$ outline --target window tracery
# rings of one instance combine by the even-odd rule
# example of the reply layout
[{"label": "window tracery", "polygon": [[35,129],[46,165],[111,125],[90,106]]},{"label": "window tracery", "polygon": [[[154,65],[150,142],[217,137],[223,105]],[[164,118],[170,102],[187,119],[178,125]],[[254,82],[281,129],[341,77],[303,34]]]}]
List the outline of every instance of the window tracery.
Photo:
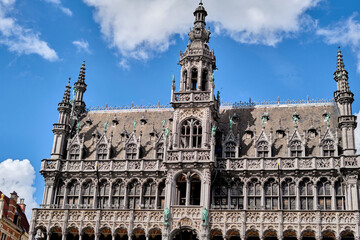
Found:
[{"label": "window tracery", "polygon": [[80,188],[79,183],[76,181],[72,181],[68,186],[67,203],[68,204],[71,206],[72,205],[77,205],[78,203]]},{"label": "window tracery", "polygon": [[59,207],[61,207],[63,205],[64,201],[65,187],[65,183],[62,181],[60,181],[57,188],[56,193],[55,204]]},{"label": "window tracery", "polygon": [[248,209],[250,210],[261,209],[261,186],[260,182],[256,179],[252,179],[248,184]]},{"label": "window tracery", "polygon": [[153,180],[149,180],[144,184],[143,193],[143,197],[144,205],[145,209],[153,209],[155,208],[156,192],[156,184]]},{"label": "window tracery", "polygon": [[304,179],[304,180],[300,182],[299,186],[300,196],[300,209],[303,210],[313,210],[313,183],[307,178]]},{"label": "window tracery", "polygon": [[202,126],[200,121],[195,119],[188,119],[183,122],[181,129],[181,136],[180,134],[181,146],[183,148],[201,148],[202,140]]},{"label": "window tracery", "polygon": [[139,209],[140,207],[140,202],[141,188],[141,184],[136,180],[134,180],[128,184],[128,198],[127,207],[130,209]]},{"label": "window tracery", "polygon": [[230,188],[230,199],[231,209],[244,209],[244,197],[243,190],[244,184],[238,179],[237,179],[231,183]]},{"label": "window tracery", "polygon": [[156,158],[159,159],[163,159],[164,155],[164,145],[163,143],[159,143],[156,148]]},{"label": "window tracery", "polygon": [[84,183],[82,189],[82,203],[84,207],[91,207],[93,206],[93,202],[95,190],[95,186],[94,185],[91,181],[88,181]]},{"label": "window tracery", "polygon": [[105,208],[109,206],[109,201],[110,185],[107,180],[102,180],[99,185],[99,190],[98,203],[98,207],[103,208]]},{"label": "window tracery", "polygon": [[285,210],[292,210],[296,209],[296,186],[294,182],[290,179],[286,179],[282,184],[282,208]]},{"label": "window tracery", "polygon": [[108,153],[108,148],[106,144],[102,144],[98,146],[97,151],[97,159],[99,160],[103,160],[107,159]]},{"label": "window tracery", "polygon": [[191,75],[191,90],[197,90],[198,75],[198,71],[195,67],[193,70],[192,68]]},{"label": "window tracery", "polygon": [[214,187],[214,203],[216,208],[225,209],[229,208],[228,207],[228,187],[226,183],[223,179],[220,179],[216,184]]},{"label": "window tracery", "polygon": [[276,183],[274,179],[270,179],[264,184],[265,200],[265,209],[269,209],[276,210],[278,209],[278,194],[279,186],[277,182]]},{"label": "window tracery", "polygon": [[235,158],[236,156],[236,143],[234,142],[227,142],[225,145],[225,157],[230,158]]},{"label": "window tracery", "polygon": [[343,181],[340,180],[335,183],[335,187],[336,203],[336,209],[339,210],[345,210],[346,208],[345,196],[346,194],[345,189],[345,185]]},{"label": "window tracery", "polygon": [[324,140],[322,145],[323,149],[323,156],[335,156],[335,144],[333,140]]},{"label": "window tracery", "polygon": [[165,188],[166,186],[164,181],[160,183],[158,189],[158,207],[159,209],[163,209],[165,204]]},{"label": "window tracery", "polygon": [[126,150],[126,159],[136,159],[137,157],[137,145],[135,143],[131,143],[127,145]]},{"label": "window tracery", "polygon": [[301,141],[297,140],[295,140],[290,143],[290,156],[293,157],[301,157],[302,155],[302,145]]},{"label": "window tracery", "polygon": [[118,208],[124,208],[124,204],[125,194],[126,188],[124,182],[123,182],[120,180],[119,180],[113,184],[112,191],[112,201],[113,207]]},{"label": "window tracery", "polygon": [[325,210],[323,209],[330,210],[331,208],[331,185],[329,181],[325,178],[322,178],[317,184],[318,203],[318,206],[320,210]]},{"label": "window tracery", "polygon": [[269,157],[269,145],[267,141],[260,141],[259,143],[258,141],[257,148],[257,157]]},{"label": "window tracery", "polygon": [[76,160],[80,159],[80,146],[76,144],[75,144],[71,146],[70,149],[69,154],[70,160]]}]

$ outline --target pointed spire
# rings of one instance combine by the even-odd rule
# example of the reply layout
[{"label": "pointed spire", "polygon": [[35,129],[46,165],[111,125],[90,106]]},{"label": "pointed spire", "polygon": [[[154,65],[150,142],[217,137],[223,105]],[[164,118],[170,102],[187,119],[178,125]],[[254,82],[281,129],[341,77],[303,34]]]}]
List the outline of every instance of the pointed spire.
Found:
[{"label": "pointed spire", "polygon": [[347,92],[349,92],[348,77],[348,73],[345,69],[345,66],[343,60],[343,56],[339,45],[338,49],[337,58],[337,68],[334,74],[334,79],[338,84],[338,91]]},{"label": "pointed spire", "polygon": [[85,60],[83,60],[82,66],[81,66],[79,75],[78,80],[78,82],[84,83],[85,81],[85,69],[86,71],[85,64]]},{"label": "pointed spire", "polygon": [[62,103],[69,103],[70,99],[70,88],[71,90],[70,82],[71,78],[69,76],[69,80],[68,83],[66,87],[66,90],[65,90],[63,98]]}]

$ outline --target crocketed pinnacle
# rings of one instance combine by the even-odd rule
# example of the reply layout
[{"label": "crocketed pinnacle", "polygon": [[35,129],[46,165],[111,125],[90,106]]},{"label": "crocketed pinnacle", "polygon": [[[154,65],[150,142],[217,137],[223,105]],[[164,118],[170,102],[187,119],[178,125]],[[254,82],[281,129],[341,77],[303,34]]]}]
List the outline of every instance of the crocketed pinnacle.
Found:
[{"label": "crocketed pinnacle", "polygon": [[66,90],[65,90],[62,102],[65,103],[69,103],[70,99],[70,88],[71,90],[70,82],[71,78],[69,78],[69,81],[66,87]]},{"label": "crocketed pinnacle", "polygon": [[334,74],[334,79],[338,84],[338,91],[348,92],[349,91],[348,80],[348,73],[345,69],[345,66],[343,60],[343,56],[340,47],[339,48],[337,55],[337,68],[335,73]]},{"label": "crocketed pinnacle", "polygon": [[84,83],[85,81],[85,69],[86,71],[85,64],[85,59],[82,64],[82,68],[81,66],[79,75],[78,79],[78,82]]}]

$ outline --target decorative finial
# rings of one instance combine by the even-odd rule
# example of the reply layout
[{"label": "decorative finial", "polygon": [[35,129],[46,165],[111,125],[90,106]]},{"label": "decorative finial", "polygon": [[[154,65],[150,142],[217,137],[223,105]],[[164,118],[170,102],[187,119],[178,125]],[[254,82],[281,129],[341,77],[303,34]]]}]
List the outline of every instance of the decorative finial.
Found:
[{"label": "decorative finial", "polygon": [[70,86],[71,79],[70,75],[68,79],[68,83]]},{"label": "decorative finial", "polygon": [[199,5],[203,5],[203,4],[202,0],[200,0],[200,1]]}]

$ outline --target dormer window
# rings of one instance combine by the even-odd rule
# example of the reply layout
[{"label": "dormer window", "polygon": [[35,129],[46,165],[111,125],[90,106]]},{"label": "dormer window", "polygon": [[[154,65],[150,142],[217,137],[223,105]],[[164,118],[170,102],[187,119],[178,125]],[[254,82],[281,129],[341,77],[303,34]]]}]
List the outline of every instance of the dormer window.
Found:
[{"label": "dormer window", "polygon": [[127,145],[126,152],[126,159],[136,159],[137,157],[137,148],[136,144],[132,143],[132,144]]},{"label": "dormer window", "polygon": [[290,156],[293,157],[301,157],[302,155],[302,143],[300,141],[296,140],[297,141],[292,141],[290,145]]},{"label": "dormer window", "polygon": [[200,120],[190,119],[184,121],[182,126],[181,129],[181,134],[180,139],[182,148],[200,148],[202,143],[202,128]]},{"label": "dormer window", "polygon": [[227,142],[225,145],[225,157],[230,158],[234,158],[236,154],[236,144],[233,142]]},{"label": "dormer window", "polygon": [[156,148],[156,158],[159,159],[163,159],[164,153],[164,145],[163,143],[159,143]]},{"label": "dormer window", "polygon": [[257,157],[268,157],[269,155],[269,147],[267,142],[265,141],[260,141],[257,145]]},{"label": "dormer window", "polygon": [[335,145],[333,140],[325,140],[323,143],[323,156],[334,156],[335,154]]},{"label": "dormer window", "polygon": [[80,146],[78,145],[72,145],[70,149],[70,153],[69,154],[70,160],[78,160],[80,157]]},{"label": "dormer window", "polygon": [[106,145],[105,144],[101,144],[101,146],[100,144],[97,150],[97,159],[99,160],[103,160],[107,159],[108,151],[108,149]]}]

